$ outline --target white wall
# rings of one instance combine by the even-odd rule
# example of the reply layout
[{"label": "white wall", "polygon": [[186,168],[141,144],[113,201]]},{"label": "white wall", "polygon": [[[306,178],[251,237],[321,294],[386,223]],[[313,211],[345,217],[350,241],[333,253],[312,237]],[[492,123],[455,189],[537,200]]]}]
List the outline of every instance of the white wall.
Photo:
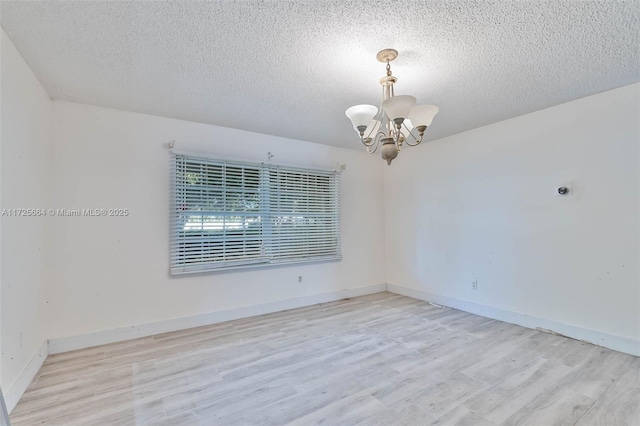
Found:
[{"label": "white wall", "polygon": [[[635,84],[441,139],[416,148],[409,148],[384,172],[387,273],[388,282],[405,287],[636,340],[640,340],[639,204],[640,84]],[[556,194],[556,188],[570,182],[574,185],[571,195],[563,197]],[[478,280],[478,291],[470,289],[473,280]]]},{"label": "white wall", "polygon": [[[44,208],[48,202],[49,165],[52,128],[52,102],[30,69],[24,61],[4,31],[0,31],[1,45],[1,146],[1,209]],[[2,297],[0,306],[2,346],[2,380],[0,384],[5,392],[9,391],[31,359],[48,337],[45,330],[45,314],[46,308],[45,287],[48,278],[45,273],[46,231],[44,217],[16,217],[2,216],[1,221],[2,230],[1,247],[0,290]]]},{"label": "white wall", "polygon": [[[386,282],[382,260],[384,236],[383,221],[382,176],[378,162],[363,152],[207,125],[72,103],[54,101],[54,141],[52,187],[53,208],[129,208],[130,217],[57,217],[52,222],[52,237],[55,244],[51,261],[49,337],[56,338],[282,300],[351,288],[380,284]],[[267,160],[267,151],[274,154],[273,163],[335,169],[338,162],[346,164],[346,170],[342,175],[342,207],[343,261],[188,276],[173,278],[168,275],[169,153],[166,143],[175,139],[177,149],[206,153],[222,158],[233,158],[259,162]],[[304,276],[301,285],[297,281],[299,275]]]}]

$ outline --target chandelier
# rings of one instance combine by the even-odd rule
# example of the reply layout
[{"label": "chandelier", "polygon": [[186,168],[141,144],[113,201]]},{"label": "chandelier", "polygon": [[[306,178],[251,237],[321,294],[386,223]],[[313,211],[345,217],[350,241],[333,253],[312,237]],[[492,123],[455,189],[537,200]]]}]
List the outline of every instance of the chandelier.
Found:
[{"label": "chandelier", "polygon": [[[430,126],[439,109],[436,105],[416,105],[416,98],[408,95],[394,95],[394,85],[397,81],[396,77],[392,76],[390,62],[397,58],[398,52],[393,49],[384,49],[377,54],[377,60],[386,64],[386,75],[379,80],[382,87],[382,100],[380,109],[372,105],[356,105],[346,110],[346,115],[351,121],[353,126],[366,148],[368,153],[374,153],[382,143],[381,155],[389,166],[394,158],[395,160],[404,142],[410,146],[415,146],[421,143],[425,130]],[[411,132],[415,128],[417,132]]]}]

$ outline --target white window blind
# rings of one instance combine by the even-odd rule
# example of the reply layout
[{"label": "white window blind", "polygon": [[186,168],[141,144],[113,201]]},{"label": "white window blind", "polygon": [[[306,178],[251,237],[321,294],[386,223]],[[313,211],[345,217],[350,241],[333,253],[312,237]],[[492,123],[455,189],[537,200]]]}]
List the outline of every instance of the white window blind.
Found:
[{"label": "white window blind", "polygon": [[170,267],[172,275],[255,266],[341,259],[340,228],[339,177],[338,172],[216,160],[175,154],[172,169]]}]

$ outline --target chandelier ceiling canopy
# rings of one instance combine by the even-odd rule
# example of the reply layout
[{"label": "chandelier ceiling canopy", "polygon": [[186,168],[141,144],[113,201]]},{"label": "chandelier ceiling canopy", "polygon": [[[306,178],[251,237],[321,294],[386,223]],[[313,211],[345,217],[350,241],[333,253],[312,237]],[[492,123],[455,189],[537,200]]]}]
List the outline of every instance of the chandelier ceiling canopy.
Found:
[{"label": "chandelier ceiling canopy", "polygon": [[384,49],[377,54],[377,59],[381,62],[386,63],[386,75],[379,80],[382,88],[381,108],[371,105],[359,105],[353,106],[346,110],[346,114],[369,153],[375,153],[381,143],[381,156],[390,165],[393,159],[396,158],[403,144],[414,146],[420,144],[425,131],[431,124],[439,109],[436,105],[416,105],[416,98],[408,95],[395,95],[394,88],[397,78],[392,75],[390,64],[399,55],[395,49]]}]

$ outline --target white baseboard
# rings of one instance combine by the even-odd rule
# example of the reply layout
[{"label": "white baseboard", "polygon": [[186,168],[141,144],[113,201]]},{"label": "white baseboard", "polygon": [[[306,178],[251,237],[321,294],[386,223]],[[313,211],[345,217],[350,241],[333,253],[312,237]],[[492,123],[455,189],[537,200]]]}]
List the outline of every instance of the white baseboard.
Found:
[{"label": "white baseboard", "polygon": [[144,324],[74,336],[49,339],[49,353],[53,354],[138,338],[169,332],[213,324],[243,318],[307,306],[375,293],[386,291],[386,284],[374,285],[307,296],[226,310]]},{"label": "white baseboard", "polygon": [[15,382],[8,389],[4,395],[6,405],[9,413],[12,411],[40,369],[48,355],[48,341],[45,341],[20,374]]},{"label": "white baseboard", "polygon": [[640,341],[603,332],[572,325],[552,320],[537,317],[471,302],[430,293],[421,290],[409,288],[393,284],[387,284],[387,291],[430,302],[486,317],[523,326],[528,328],[548,330],[562,335],[640,357]]}]

